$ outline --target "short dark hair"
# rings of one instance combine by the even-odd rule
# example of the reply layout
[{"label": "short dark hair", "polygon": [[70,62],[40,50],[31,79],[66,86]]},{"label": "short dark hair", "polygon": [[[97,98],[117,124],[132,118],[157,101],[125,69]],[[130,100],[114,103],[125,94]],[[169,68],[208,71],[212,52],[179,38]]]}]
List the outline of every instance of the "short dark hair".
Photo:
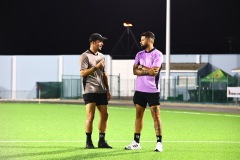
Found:
[{"label": "short dark hair", "polygon": [[145,36],[145,37],[154,39],[155,41],[155,36],[153,32],[149,31],[147,31],[143,33],[142,32],[141,36]]}]

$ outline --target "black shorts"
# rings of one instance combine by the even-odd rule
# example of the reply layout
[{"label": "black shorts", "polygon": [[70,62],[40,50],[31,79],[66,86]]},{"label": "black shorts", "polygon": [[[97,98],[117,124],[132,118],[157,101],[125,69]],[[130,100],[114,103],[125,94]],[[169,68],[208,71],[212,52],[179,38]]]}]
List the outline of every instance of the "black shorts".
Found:
[{"label": "black shorts", "polygon": [[156,105],[160,105],[160,96],[159,92],[154,93],[150,93],[144,92],[135,91],[133,99],[133,101],[135,105],[137,104],[145,108],[146,108],[147,104],[151,107],[151,106]]},{"label": "black shorts", "polygon": [[85,102],[85,104],[92,103],[96,103],[97,107],[99,105],[108,105],[107,94],[108,93],[86,93],[88,94],[83,94],[83,98]]}]

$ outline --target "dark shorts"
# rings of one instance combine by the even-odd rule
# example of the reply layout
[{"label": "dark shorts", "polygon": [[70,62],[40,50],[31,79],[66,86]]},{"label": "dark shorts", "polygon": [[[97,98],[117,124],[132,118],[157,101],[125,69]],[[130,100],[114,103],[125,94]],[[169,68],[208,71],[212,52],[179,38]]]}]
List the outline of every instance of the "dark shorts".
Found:
[{"label": "dark shorts", "polygon": [[85,104],[92,103],[96,103],[97,107],[99,105],[108,105],[107,94],[108,93],[86,93],[88,94],[83,94],[83,98],[85,102]]},{"label": "dark shorts", "polygon": [[133,99],[134,104],[137,104],[145,108],[146,108],[147,104],[151,107],[151,106],[156,105],[160,105],[160,96],[159,92],[155,93],[150,93],[135,91]]}]

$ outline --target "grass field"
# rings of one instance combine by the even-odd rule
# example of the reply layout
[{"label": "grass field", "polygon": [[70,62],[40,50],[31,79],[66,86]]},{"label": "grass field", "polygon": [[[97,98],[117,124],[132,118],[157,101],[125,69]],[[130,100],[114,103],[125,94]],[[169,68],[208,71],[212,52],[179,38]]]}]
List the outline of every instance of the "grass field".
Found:
[{"label": "grass field", "polygon": [[[85,119],[85,107],[82,105],[56,104],[38,104],[22,103],[18,104],[12,103],[0,103],[0,160],[8,159],[31,160],[45,159],[56,160],[61,159],[66,160],[77,159],[75,160],[89,159],[130,160],[138,159],[151,160],[202,160],[206,159],[211,160],[240,160],[240,114],[194,112],[190,111],[170,110],[161,110],[161,114],[163,123],[163,139],[164,151],[161,153],[154,152],[156,140],[151,116],[149,110],[146,111],[144,121],[144,127],[142,132],[141,141],[142,150],[136,151],[127,151],[122,149],[133,140],[133,132],[135,113],[134,107],[125,107],[109,106],[109,119],[106,139],[113,149],[99,149],[89,150],[85,149],[85,133],[84,129]],[[94,124],[93,139],[95,146],[97,146],[98,136],[97,122],[99,116],[97,112],[96,113]]]}]

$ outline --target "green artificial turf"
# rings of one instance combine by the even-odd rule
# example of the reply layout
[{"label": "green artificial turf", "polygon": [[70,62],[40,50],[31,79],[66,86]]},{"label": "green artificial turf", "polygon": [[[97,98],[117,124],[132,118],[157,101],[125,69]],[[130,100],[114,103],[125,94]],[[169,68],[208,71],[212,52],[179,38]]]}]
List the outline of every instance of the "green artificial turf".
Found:
[{"label": "green artificial turf", "polygon": [[[134,151],[129,151],[122,149],[133,140],[135,113],[135,107],[123,107],[109,106],[109,118],[106,139],[113,149],[95,149],[91,150],[85,149],[85,106],[81,105],[57,104],[41,104],[19,103],[0,103],[0,159],[18,159],[23,160],[27,159],[31,160],[40,159],[88,159],[130,160],[135,159],[153,160],[157,159],[166,160],[201,160],[205,159],[228,160],[236,160],[240,159],[240,114],[214,113],[185,111],[169,110],[161,110],[161,114],[163,126],[163,141],[164,151],[161,153],[154,152],[156,140],[153,124],[149,109],[145,110],[144,125],[141,137],[141,144],[142,150]],[[94,122],[93,139],[95,147],[97,146],[98,136],[98,120],[99,116],[97,110]]]}]

